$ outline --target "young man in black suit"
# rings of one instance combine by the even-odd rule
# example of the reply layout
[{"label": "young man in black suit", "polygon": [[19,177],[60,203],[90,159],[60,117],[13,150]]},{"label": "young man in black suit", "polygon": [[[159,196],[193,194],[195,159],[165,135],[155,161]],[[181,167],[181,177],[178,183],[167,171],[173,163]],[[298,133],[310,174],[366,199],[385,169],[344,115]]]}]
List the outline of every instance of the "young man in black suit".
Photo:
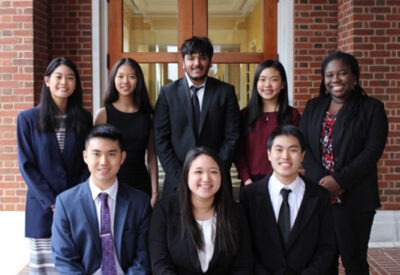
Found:
[{"label": "young man in black suit", "polygon": [[210,68],[213,54],[213,47],[208,38],[194,36],[185,41],[181,47],[181,55],[183,59],[183,68],[186,76],[164,86],[160,90],[155,109],[154,122],[154,134],[156,151],[165,173],[165,179],[163,189],[163,196],[167,197],[176,193],[183,161],[188,151],[197,146],[207,146],[217,151],[224,164],[227,175],[230,183],[230,170],[239,136],[239,107],[234,86],[211,77],[207,76]]},{"label": "young man in black suit", "polygon": [[[241,202],[244,206],[248,218],[255,251],[256,267],[255,274],[329,274],[328,270],[334,258],[335,248],[333,225],[330,206],[329,193],[323,188],[312,183],[300,176],[298,172],[305,154],[305,146],[304,139],[299,129],[291,125],[285,125],[275,129],[268,140],[268,157],[274,169],[273,173],[258,181],[243,187],[241,191]],[[288,194],[285,201],[284,192]]]}]

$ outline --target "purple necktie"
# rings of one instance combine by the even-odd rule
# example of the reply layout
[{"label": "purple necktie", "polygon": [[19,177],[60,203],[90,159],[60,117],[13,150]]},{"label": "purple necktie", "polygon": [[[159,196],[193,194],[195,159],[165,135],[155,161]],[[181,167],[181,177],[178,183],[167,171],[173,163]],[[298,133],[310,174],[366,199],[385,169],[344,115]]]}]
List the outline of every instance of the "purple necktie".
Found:
[{"label": "purple necktie", "polygon": [[99,197],[101,201],[101,230],[100,234],[102,247],[102,267],[101,267],[103,275],[116,275],[116,268],[114,254],[113,237],[112,239],[111,224],[110,211],[108,205],[108,193],[99,193]]}]

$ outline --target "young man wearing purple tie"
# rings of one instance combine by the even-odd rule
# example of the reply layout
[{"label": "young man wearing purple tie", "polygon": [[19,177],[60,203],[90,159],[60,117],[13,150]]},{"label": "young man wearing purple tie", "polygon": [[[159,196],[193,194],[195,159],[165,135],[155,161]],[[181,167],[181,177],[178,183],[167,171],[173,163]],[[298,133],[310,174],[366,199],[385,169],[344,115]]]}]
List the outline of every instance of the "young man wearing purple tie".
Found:
[{"label": "young man wearing purple tie", "polygon": [[147,236],[151,209],[149,198],[145,193],[118,182],[116,175],[126,156],[121,147],[121,134],[116,128],[110,125],[104,124],[95,127],[87,137],[83,157],[91,173],[90,177],[84,182],[62,193],[57,197],[52,228],[52,253],[57,270],[62,274],[101,274],[105,275],[122,274],[150,274],[150,268],[147,244]]}]

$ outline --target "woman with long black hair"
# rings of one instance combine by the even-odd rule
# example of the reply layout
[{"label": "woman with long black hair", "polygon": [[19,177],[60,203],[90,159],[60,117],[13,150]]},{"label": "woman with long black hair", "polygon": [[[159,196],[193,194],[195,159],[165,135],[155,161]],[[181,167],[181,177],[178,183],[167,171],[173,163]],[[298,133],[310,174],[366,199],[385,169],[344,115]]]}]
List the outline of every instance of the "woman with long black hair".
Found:
[{"label": "woman with long black hair", "polygon": [[179,197],[174,196],[161,200],[154,209],[152,216],[149,233],[149,250],[153,274],[191,274],[253,274],[253,263],[250,234],[246,218],[240,205],[233,201],[227,179],[223,170],[223,164],[216,153],[204,147],[198,147],[189,151],[186,157],[178,190]]},{"label": "woman with long black hair", "polygon": [[50,250],[51,227],[56,196],[63,191],[85,180],[89,174],[82,156],[85,139],[92,126],[92,115],[82,107],[82,90],[79,73],[74,63],[65,57],[57,57],[50,62],[45,72],[41,92],[41,100],[38,106],[21,112],[18,116],[17,125],[18,158],[20,171],[28,187],[26,199],[26,219],[25,234],[30,240],[31,247],[30,274],[54,274],[55,270]]},{"label": "woman with long black hair", "polygon": [[289,105],[287,76],[283,65],[279,61],[273,60],[266,60],[258,65],[255,72],[252,91],[248,106],[241,111],[241,129],[238,149],[235,163],[242,183],[246,185],[266,176],[273,171],[271,164],[267,156],[267,140],[273,130],[280,125],[289,124],[299,126],[300,116],[299,112],[294,108]]}]

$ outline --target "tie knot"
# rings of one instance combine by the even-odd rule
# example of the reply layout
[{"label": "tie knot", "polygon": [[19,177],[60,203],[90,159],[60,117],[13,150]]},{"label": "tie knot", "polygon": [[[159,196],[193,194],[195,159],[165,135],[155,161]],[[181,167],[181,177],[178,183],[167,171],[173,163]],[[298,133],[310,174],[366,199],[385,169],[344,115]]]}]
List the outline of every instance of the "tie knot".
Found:
[{"label": "tie knot", "polygon": [[287,202],[288,200],[289,193],[292,191],[290,189],[282,188],[280,192],[282,196],[283,200]]},{"label": "tie knot", "polygon": [[103,192],[98,195],[102,203],[107,202],[108,194],[104,192]]},{"label": "tie knot", "polygon": [[191,92],[194,94],[195,94],[202,88],[204,87],[202,86],[198,86],[192,85],[190,88]]}]

